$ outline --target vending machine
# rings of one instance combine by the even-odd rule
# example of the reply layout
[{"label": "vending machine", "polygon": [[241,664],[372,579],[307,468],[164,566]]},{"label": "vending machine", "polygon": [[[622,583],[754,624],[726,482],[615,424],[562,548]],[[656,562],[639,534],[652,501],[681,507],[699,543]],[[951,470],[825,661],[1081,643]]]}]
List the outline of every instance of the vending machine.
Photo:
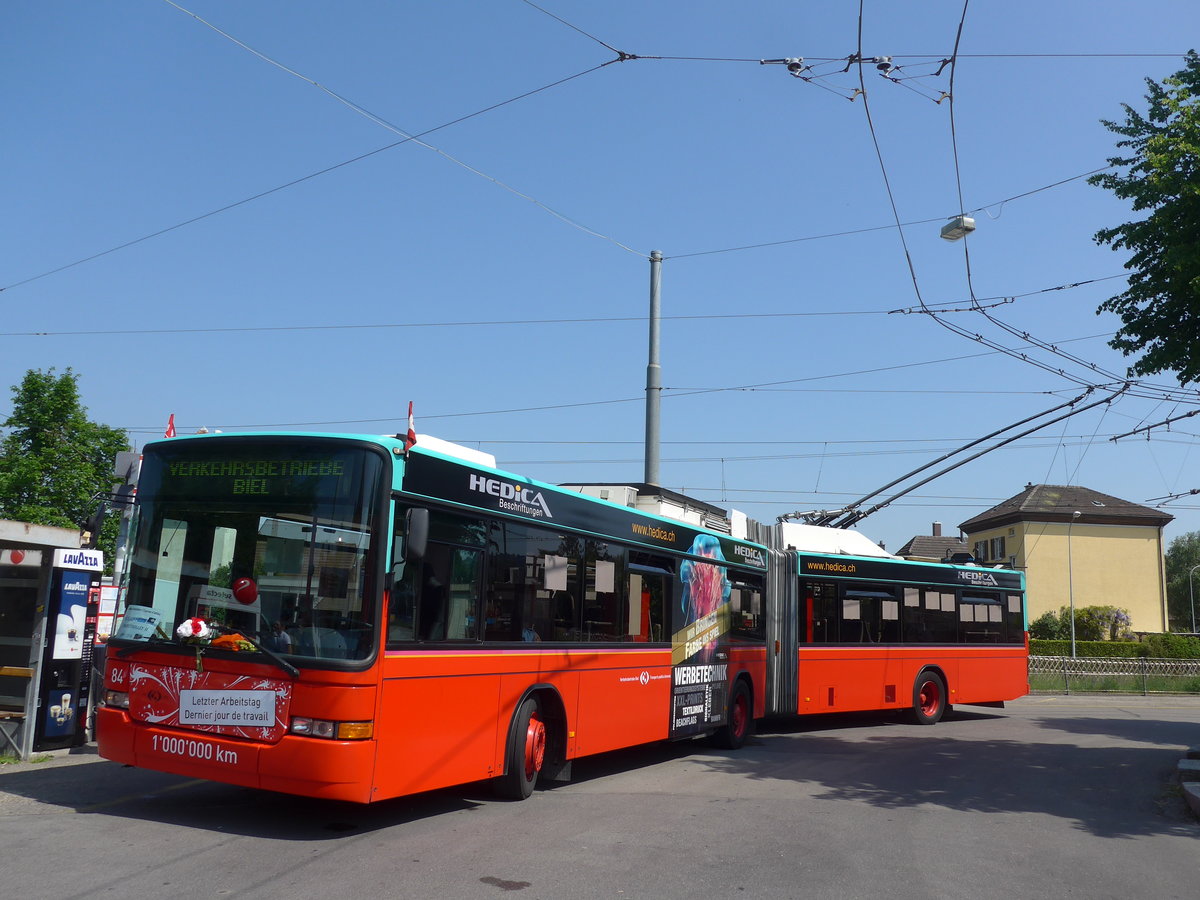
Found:
[{"label": "vending machine", "polygon": [[38,701],[36,711],[28,711],[35,719],[33,750],[42,751],[76,746],[85,742],[90,685],[90,672],[99,597],[92,589],[103,571],[103,554],[94,550],[59,549],[54,551],[49,589],[42,626],[42,640],[36,641],[31,654],[31,665],[38,677]]}]

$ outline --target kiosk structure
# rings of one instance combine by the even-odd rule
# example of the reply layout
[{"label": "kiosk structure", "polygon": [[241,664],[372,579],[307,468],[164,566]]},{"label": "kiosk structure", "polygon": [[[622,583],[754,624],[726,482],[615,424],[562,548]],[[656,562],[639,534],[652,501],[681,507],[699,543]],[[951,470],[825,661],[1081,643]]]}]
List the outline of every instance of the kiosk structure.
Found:
[{"label": "kiosk structure", "polygon": [[66,529],[0,520],[0,754],[28,760],[32,753],[76,746],[87,741],[87,720],[99,592],[95,589],[103,570],[103,555],[98,551],[79,548],[79,532]]}]

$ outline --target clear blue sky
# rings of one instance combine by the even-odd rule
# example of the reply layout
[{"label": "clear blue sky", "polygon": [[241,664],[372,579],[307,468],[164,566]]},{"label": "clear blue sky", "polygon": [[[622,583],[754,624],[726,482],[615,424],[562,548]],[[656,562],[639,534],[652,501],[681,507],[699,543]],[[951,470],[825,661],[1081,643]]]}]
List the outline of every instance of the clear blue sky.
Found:
[{"label": "clear blue sky", "polygon": [[[165,0],[114,3],[9,1],[0,11],[0,94],[3,116],[0,385],[16,384],[28,368],[74,368],[92,419],[128,429],[138,445],[160,435],[172,412],[180,430],[272,428],[395,433],[413,400],[419,430],[495,452],[503,467],[551,482],[641,480],[650,250],[663,251],[663,484],[768,521],[790,510],[836,507],[961,444],[1080,394],[1079,382],[1112,380],[1047,351],[1027,350],[1040,368],[955,333],[924,315],[887,313],[919,306],[885,181],[905,228],[920,298],[933,305],[1024,295],[992,311],[998,319],[1115,374],[1128,363],[1105,345],[1118,323],[1094,310],[1122,285],[1123,257],[1091,240],[1097,229],[1129,220],[1127,206],[1076,177],[1104,166],[1115,145],[1099,121],[1143,103],[1144,78],[1172,74],[1200,31],[1196,3],[970,2],[955,67],[933,74],[954,49],[962,3],[867,0],[860,52],[894,59],[900,84],[865,68],[866,98],[851,99],[859,72],[837,73],[860,47],[858,3],[581,2],[574,0],[408,3],[182,2],[225,36]],[[947,530],[1033,483],[1074,483],[1140,503],[1200,486],[1197,419],[1113,443],[1109,437],[1198,408],[1146,392],[1082,414],[963,467],[864,521],[860,529],[893,549],[939,520]],[[945,312],[944,319],[1006,348],[1023,344],[975,311]],[[968,283],[963,244],[939,239],[940,223],[962,209],[976,210]],[[1200,498],[1172,502],[1168,538],[1200,528]],[[758,59],[805,57],[807,82]],[[372,152],[433,128],[424,141]],[[950,71],[958,167],[951,133]]]}]

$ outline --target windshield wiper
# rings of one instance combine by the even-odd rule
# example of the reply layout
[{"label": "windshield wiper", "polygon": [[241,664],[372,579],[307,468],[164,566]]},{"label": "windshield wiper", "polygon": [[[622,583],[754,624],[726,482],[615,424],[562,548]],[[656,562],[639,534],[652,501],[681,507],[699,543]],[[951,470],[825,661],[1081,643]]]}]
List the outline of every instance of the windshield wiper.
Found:
[{"label": "windshield wiper", "polygon": [[[155,636],[143,641],[138,641],[131,646],[123,647],[116,651],[117,658],[123,658],[134,653],[148,649],[167,648],[179,649],[186,646],[196,650],[198,658],[208,648],[208,644],[182,644],[174,640]],[[219,630],[226,634],[236,634],[265,656],[277,667],[294,679],[299,678],[299,669],[262,644],[256,638],[222,627]]]},{"label": "windshield wiper", "polygon": [[113,638],[109,640],[131,641],[131,645],[117,650],[115,655],[119,658],[123,658],[146,649],[178,646],[174,640],[157,636],[139,640],[126,638]]},{"label": "windshield wiper", "polygon": [[299,669],[251,636],[243,634],[239,632],[239,636],[255,647],[255,649],[267,657],[278,667],[294,679],[298,679],[300,674]]}]

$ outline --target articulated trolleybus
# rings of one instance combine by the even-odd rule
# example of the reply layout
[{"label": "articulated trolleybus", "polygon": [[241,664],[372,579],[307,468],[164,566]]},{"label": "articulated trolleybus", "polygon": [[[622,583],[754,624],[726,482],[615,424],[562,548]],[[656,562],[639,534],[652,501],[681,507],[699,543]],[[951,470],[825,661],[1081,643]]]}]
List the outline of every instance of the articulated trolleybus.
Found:
[{"label": "articulated trolleybus", "polygon": [[788,527],[740,521],[738,537],[717,509],[656,489],[624,487],[623,504],[499,471],[487,455],[424,438],[406,452],[403,440],[370,435],[194,435],[151,443],[143,450],[122,625],[110,641],[96,731],[101,756],[130,765],[298,795],[367,802],[491,778],[502,796],[527,798],[539,780],[566,780],[574,759],[645,742],[705,737],[723,748],[740,748],[759,716],[907,708],[918,723],[933,724],[952,703],[999,704],[1027,693],[1023,580],[1018,572],[803,550]]}]

